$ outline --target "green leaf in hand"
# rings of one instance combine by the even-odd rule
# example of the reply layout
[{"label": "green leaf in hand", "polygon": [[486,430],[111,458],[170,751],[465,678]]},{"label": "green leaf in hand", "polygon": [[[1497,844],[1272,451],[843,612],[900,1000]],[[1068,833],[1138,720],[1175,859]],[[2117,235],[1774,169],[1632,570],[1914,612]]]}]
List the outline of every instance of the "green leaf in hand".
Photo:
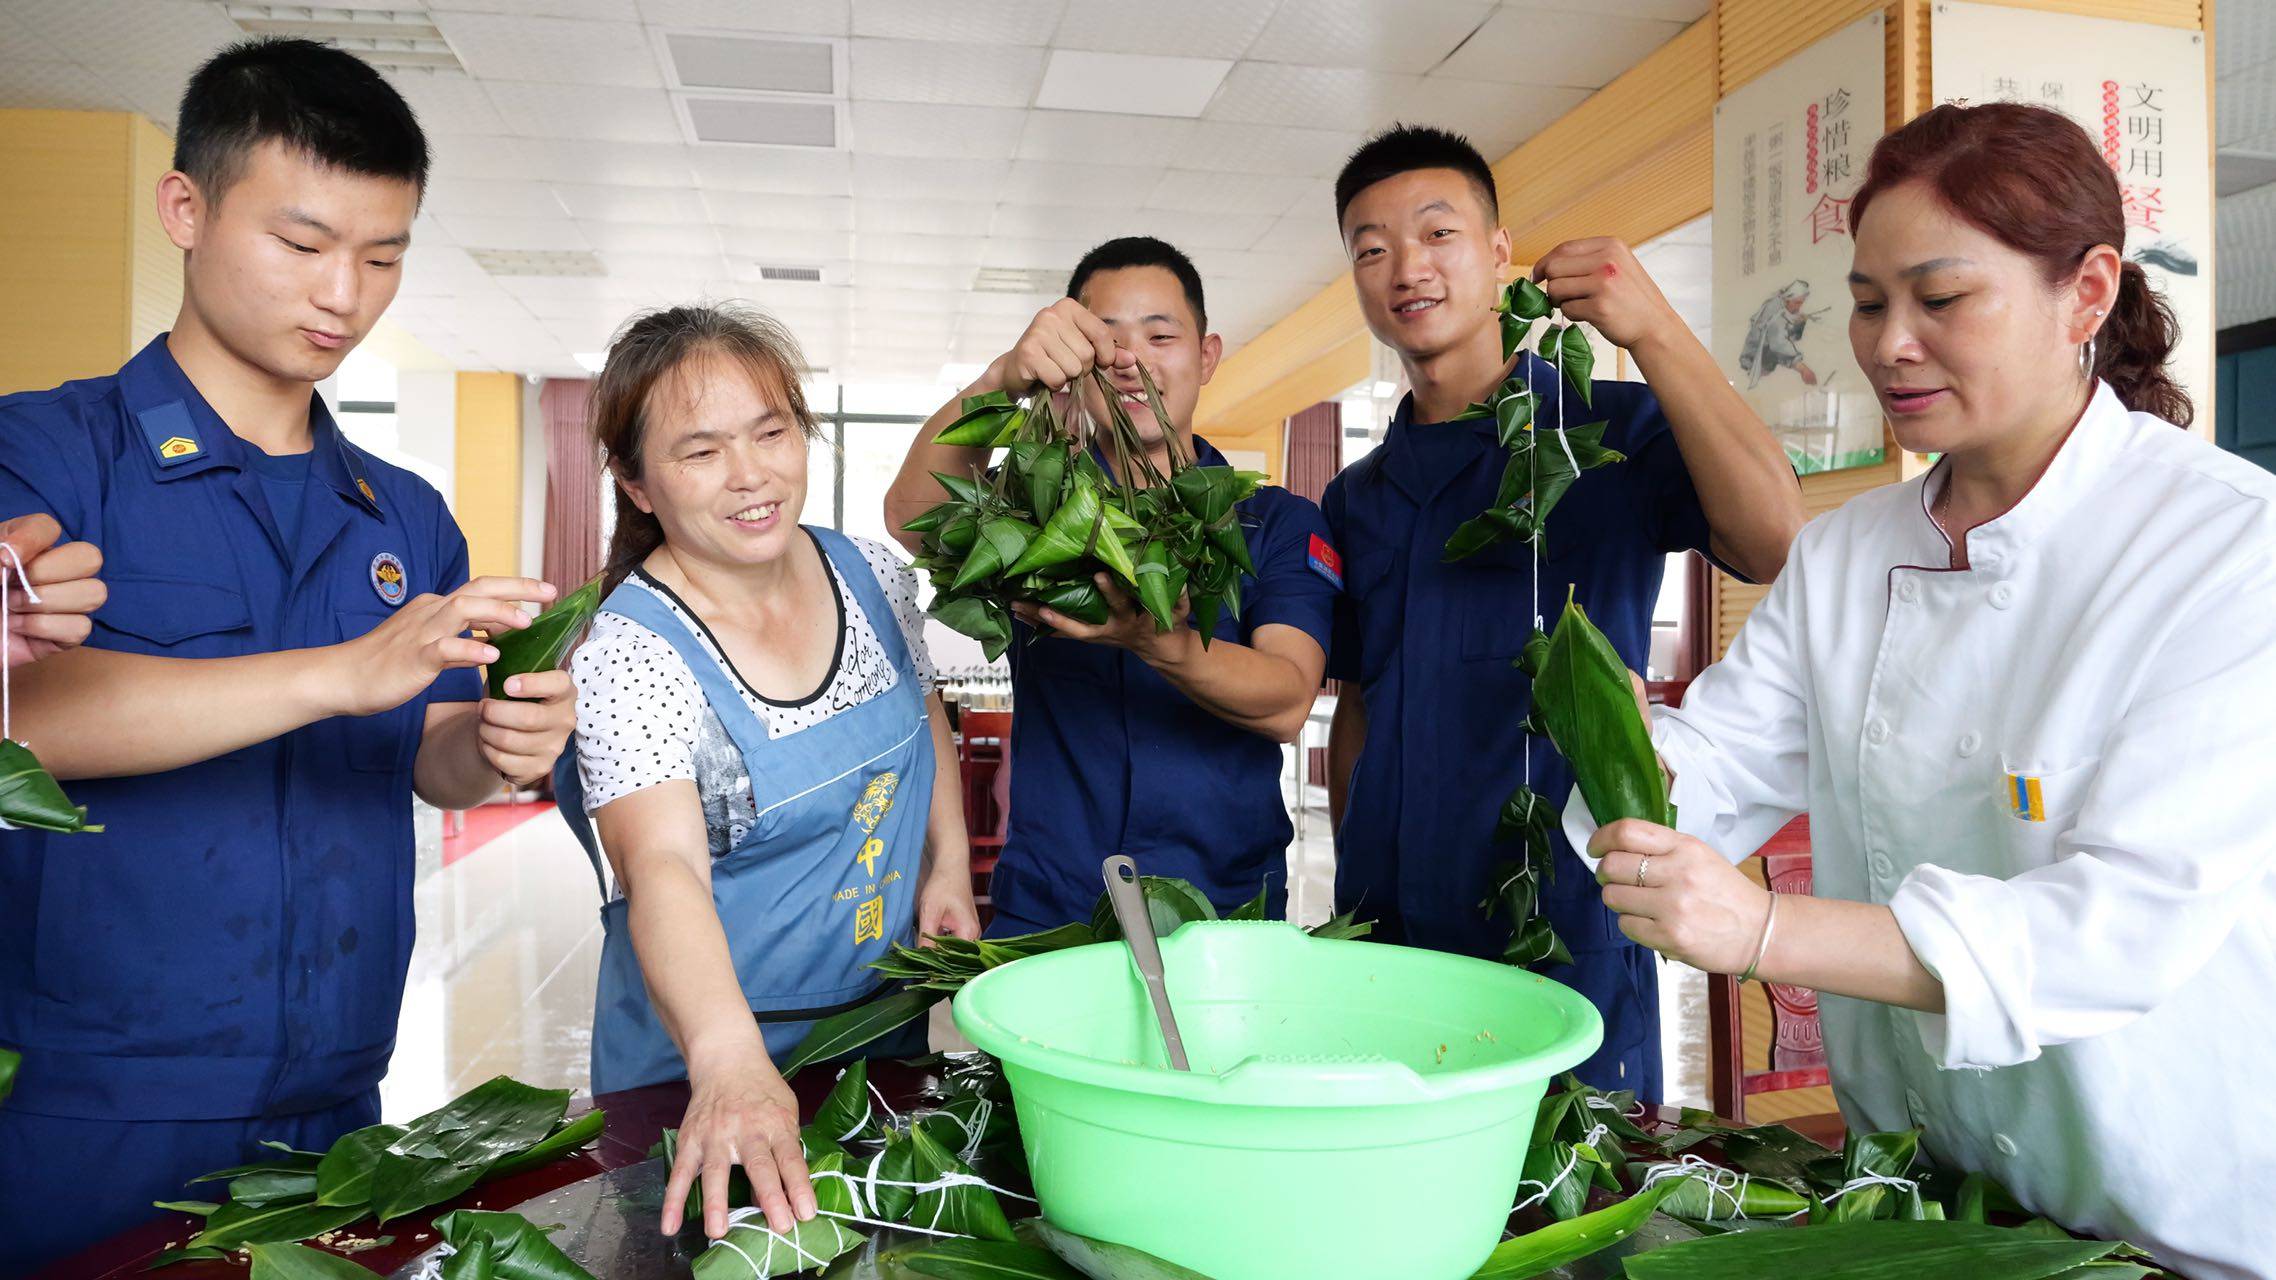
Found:
[{"label": "green leaf in hand", "polygon": [[71,804],[57,782],[23,743],[0,738],[0,819],[18,827],[65,834],[102,832],[103,827],[86,823],[86,809]]},{"label": "green leaf in hand", "polygon": [[527,628],[494,634],[489,640],[500,656],[485,669],[488,696],[495,699],[507,699],[506,683],[513,676],[557,669],[601,605],[601,578],[595,577],[567,595],[535,617]]}]

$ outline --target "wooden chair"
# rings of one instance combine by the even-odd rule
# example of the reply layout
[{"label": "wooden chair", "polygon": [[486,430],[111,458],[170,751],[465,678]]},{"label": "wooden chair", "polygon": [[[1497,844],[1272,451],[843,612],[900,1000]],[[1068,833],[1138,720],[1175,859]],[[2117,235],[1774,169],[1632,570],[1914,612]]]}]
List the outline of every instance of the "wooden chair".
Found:
[{"label": "wooden chair", "polygon": [[[1830,1085],[1816,991],[1773,983],[1764,985],[1772,1025],[1767,1070],[1749,1071],[1744,1060],[1741,985],[1730,975],[1710,975],[1708,1007],[1710,1026],[1710,1092],[1713,1109],[1721,1116],[1745,1121],[1748,1099],[1762,1094]],[[1759,850],[1768,885],[1779,893],[1809,895],[1812,887],[1809,820],[1806,815],[1795,819]],[[1783,1123],[1829,1146],[1839,1146],[1843,1129],[1842,1116],[1835,1112],[1785,1119]]]}]

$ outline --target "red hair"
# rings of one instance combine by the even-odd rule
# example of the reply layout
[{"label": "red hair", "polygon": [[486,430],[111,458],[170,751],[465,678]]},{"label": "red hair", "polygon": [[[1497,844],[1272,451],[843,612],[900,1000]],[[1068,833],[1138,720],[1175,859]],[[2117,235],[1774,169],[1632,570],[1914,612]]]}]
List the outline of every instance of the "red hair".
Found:
[{"label": "red hair", "polygon": [[[1872,153],[1865,178],[1851,203],[1851,230],[1860,227],[1877,196],[1907,182],[1924,182],[1953,213],[2015,250],[2038,261],[2050,286],[2072,279],[2089,251],[2102,244],[2122,251],[2126,229],[2118,182],[2084,129],[2059,112],[2036,106],[2002,102],[1971,106],[1941,104],[1880,139]],[[2117,296],[2096,340],[2095,374],[2109,383],[2125,406],[2187,427],[2195,416],[2191,399],[2165,368],[2179,335],[2175,315],[2136,262],[2122,262]]]}]

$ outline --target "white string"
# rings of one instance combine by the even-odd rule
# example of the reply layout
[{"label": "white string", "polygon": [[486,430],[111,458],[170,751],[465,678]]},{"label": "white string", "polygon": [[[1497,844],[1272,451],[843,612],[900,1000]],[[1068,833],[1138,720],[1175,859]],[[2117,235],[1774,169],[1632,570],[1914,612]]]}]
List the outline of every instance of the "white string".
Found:
[{"label": "white string", "polygon": [[[725,1246],[739,1255],[751,1268],[757,1280],[768,1280],[772,1277],[773,1243],[779,1241],[808,1265],[818,1268],[826,1264],[826,1259],[819,1258],[801,1248],[795,1241],[763,1224],[764,1210],[754,1205],[730,1211],[727,1233],[712,1242],[712,1247]],[[758,1232],[767,1237],[766,1265],[762,1265],[730,1238],[737,1227]]]},{"label": "white string", "polygon": [[874,1082],[870,1082],[867,1087],[879,1107],[883,1109],[888,1119],[889,1124],[898,1125],[901,1119],[900,1115],[890,1104]]},{"label": "white string", "polygon": [[[1615,1104],[1603,1096],[1590,1094],[1583,1097],[1583,1104],[1593,1109],[1608,1111],[1620,1111]],[[1644,1103],[1638,1101],[1633,1109],[1622,1113],[1623,1118],[1633,1121],[1645,1115],[1648,1109]]]},{"label": "white string", "polygon": [[1914,1180],[1890,1175],[1866,1174],[1848,1182],[1824,1198],[1823,1203],[1829,1205],[1851,1192],[1872,1186],[1886,1186],[1908,1191],[1918,1191],[1918,1184]]},{"label": "white string", "polygon": [[[11,567],[20,584],[29,604],[40,604],[40,597],[32,585],[20,554],[12,544],[0,542],[0,550],[5,550],[10,566],[0,566],[0,646],[15,644],[9,618],[9,597],[6,587],[6,577]],[[13,664],[7,662],[5,652],[0,652],[0,738],[12,738],[12,722],[9,672]],[[11,829],[4,822],[0,822],[0,829]]]},{"label": "white string", "polygon": [[446,1241],[437,1245],[424,1261],[419,1271],[413,1276],[411,1280],[440,1280],[443,1262],[458,1252],[455,1246]]},{"label": "white string", "polygon": [[[1743,1199],[1751,1184],[1751,1176],[1741,1171],[1718,1166],[1693,1153],[1685,1153],[1679,1160],[1652,1165],[1639,1187],[1639,1193],[1664,1180],[1695,1178],[1707,1187],[1708,1204],[1707,1221],[1746,1218]],[[1720,1217],[1715,1212],[1718,1196],[1728,1201],[1729,1213]],[[1777,1217],[1794,1217],[1809,1212],[1805,1207]]]},{"label": "white string", "polygon": [[957,1153],[959,1160],[967,1164],[971,1163],[982,1144],[987,1126],[992,1118],[993,1102],[985,1097],[977,1097],[972,1121],[968,1124],[962,1116],[952,1110],[944,1109],[929,1114],[921,1119],[930,1119],[932,1115],[939,1115],[956,1123],[965,1135],[965,1141]]},{"label": "white string", "polygon": [[1573,1173],[1580,1160],[1578,1146],[1593,1146],[1601,1138],[1610,1134],[1609,1127],[1599,1123],[1591,1129],[1569,1154],[1564,1167],[1547,1183],[1529,1179],[1521,1180],[1519,1186],[1537,1186],[1542,1188],[1539,1193],[1515,1204],[1511,1212],[1531,1207],[1546,1200],[1563,1181]]}]

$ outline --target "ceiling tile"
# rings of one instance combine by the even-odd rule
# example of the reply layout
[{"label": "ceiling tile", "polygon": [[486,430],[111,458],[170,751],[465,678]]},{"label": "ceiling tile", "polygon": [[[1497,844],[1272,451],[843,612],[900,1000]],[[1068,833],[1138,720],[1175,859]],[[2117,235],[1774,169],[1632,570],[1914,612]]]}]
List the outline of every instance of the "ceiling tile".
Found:
[{"label": "ceiling tile", "polygon": [[[1074,207],[1016,204],[1005,204],[997,209],[992,229],[995,237],[1018,239],[1078,240],[1090,245],[1135,232],[1136,224],[1132,211],[1135,202],[1126,202],[1116,207]],[[1069,259],[1066,265],[1071,269],[1075,259]],[[989,265],[1023,265],[1007,263],[992,263]]]},{"label": "ceiling tile", "polygon": [[699,185],[707,190],[748,191],[844,196],[850,192],[850,167],[847,152],[782,148],[712,146],[694,149],[692,164]]},{"label": "ceiling tile", "polygon": [[846,231],[854,228],[854,202],[843,197],[719,191],[705,191],[701,198],[708,219],[726,228],[751,228],[806,231]]},{"label": "ceiling tile", "polygon": [[852,258],[855,239],[850,233],[826,231],[799,231],[750,228],[723,227],[719,229],[719,239],[730,258],[747,258],[757,262],[792,264],[812,264],[827,260]]},{"label": "ceiling tile", "polygon": [[1043,45],[1049,43],[1065,5],[1065,0],[956,0],[956,4],[934,0],[853,0],[852,25],[854,35],[1006,45]]},{"label": "ceiling tile", "polygon": [[[1011,344],[1028,320],[1063,296],[1058,290],[1031,294],[969,293],[965,301],[965,316],[978,321],[995,318],[1008,322],[1011,338],[998,348],[998,355]],[[1080,252],[1068,256],[1064,265],[1070,272]]]},{"label": "ceiling tile", "polygon": [[1028,113],[1027,127],[1019,142],[1016,159],[1151,166],[1174,164],[1193,136],[1194,121],[1110,113],[1037,110]]},{"label": "ceiling tile", "polygon": [[849,50],[851,97],[858,101],[882,101],[1025,108],[1031,104],[1043,73],[1047,51],[1041,47],[957,44],[935,41],[856,38]]},{"label": "ceiling tile", "polygon": [[1418,76],[1340,68],[1245,62],[1237,64],[1205,114],[1206,120],[1366,131],[1388,123],[1394,106],[1420,82]]},{"label": "ceiling tile", "polygon": [[975,201],[897,200],[858,198],[852,205],[855,229],[866,234],[872,232],[984,237],[990,231],[997,210],[992,203]]},{"label": "ceiling tile", "polygon": [[185,71],[178,73],[146,66],[128,66],[104,63],[81,63],[88,72],[120,94],[132,107],[170,135],[175,131],[179,100],[189,73]]},{"label": "ceiling tile", "polygon": [[1256,243],[1277,220],[1275,216],[1246,214],[1200,213],[1163,209],[1136,209],[1125,214],[1123,229],[1117,233],[1154,236],[1188,251],[1200,249],[1245,249]]},{"label": "ceiling tile", "polygon": [[600,255],[610,276],[647,282],[651,287],[677,296],[710,280],[728,278],[728,268],[723,254],[673,255],[611,252]]},{"label": "ceiling tile", "polygon": [[559,219],[567,216],[567,210],[544,184],[525,181],[487,181],[454,176],[433,177],[426,193],[423,206],[425,212],[440,215]]},{"label": "ceiling tile", "polygon": [[919,200],[967,200],[995,198],[1011,171],[1013,162],[878,155],[858,152],[852,156],[853,194],[860,199]]},{"label": "ceiling tile", "polygon": [[1465,80],[1442,75],[1427,76],[1395,110],[1399,122],[1435,125],[1463,133],[1489,161],[1496,161],[1586,99],[1591,91],[1575,88]]},{"label": "ceiling tile", "polygon": [[844,36],[850,33],[850,0],[636,0],[642,14],[649,23],[661,26]]},{"label": "ceiling tile", "polygon": [[1081,163],[1021,159],[1011,162],[1009,176],[998,186],[998,198],[1009,203],[1050,206],[1078,206],[1117,209],[1137,207],[1161,180],[1162,167]]},{"label": "ceiling tile", "polygon": [[488,85],[491,96],[512,133],[525,137],[634,142],[677,143],[683,138],[667,94],[659,89],[499,81]]},{"label": "ceiling tile", "polygon": [[982,264],[993,267],[1024,268],[1052,271],[1069,271],[1096,242],[1094,238],[1062,239],[1015,238],[998,236],[988,241],[982,251]]},{"label": "ceiling tile", "polygon": [[433,208],[431,197],[423,202],[420,213],[415,219],[412,231],[414,245],[422,247],[433,245],[453,245],[456,241],[432,218]]},{"label": "ceiling tile", "polygon": [[1343,251],[1340,235],[1333,216],[1333,205],[1331,197],[1291,211],[1276,221],[1254,247],[1263,250],[1293,255],[1300,261],[1315,263],[1325,260],[1341,262]]},{"label": "ceiling tile", "polygon": [[1144,202],[1146,207],[1208,213],[1281,215],[1303,196],[1316,190],[1316,179],[1280,175],[1236,174],[1174,169],[1167,171]]},{"label": "ceiling tile", "polygon": [[707,222],[693,224],[669,223],[586,222],[577,224],[579,232],[590,247],[603,252],[651,253],[691,255],[718,252],[722,248],[720,233]]},{"label": "ceiling tile", "polygon": [[596,184],[685,188],[693,172],[690,147],[586,140],[501,137],[445,137],[431,140],[432,171],[440,177],[548,181],[571,180]]},{"label": "ceiling tile", "polygon": [[425,70],[391,70],[383,74],[412,108],[424,132],[429,135],[500,135],[508,131],[482,84],[463,72],[447,69]]},{"label": "ceiling tile", "polygon": [[1252,60],[1421,74],[1438,64],[1484,22],[1494,8],[1493,0],[1400,0],[1395,5],[1373,0],[1285,0],[1245,55]]},{"label": "ceiling tile", "polygon": [[1439,74],[1477,80],[1550,84],[1592,89],[1601,87],[1683,30],[1683,23],[1568,11],[1506,7],[1498,9],[1474,37],[1438,68]]},{"label": "ceiling tile", "polygon": [[469,72],[486,80],[534,81],[636,87],[662,87],[654,49],[640,24],[633,22],[602,22],[492,14],[438,13],[434,19]]},{"label": "ceiling tile", "polygon": [[1362,132],[1230,123],[1207,120],[1198,122],[1188,150],[1175,161],[1182,168],[1235,173],[1248,172],[1332,178],[1365,138]]},{"label": "ceiling tile", "polygon": [[25,61],[10,59],[0,61],[0,108],[29,108],[98,111],[134,110],[134,104],[92,73],[73,63],[58,61]]},{"label": "ceiling tile", "polygon": [[636,0],[431,0],[425,7],[437,12],[465,12],[598,20],[637,21],[640,16]]},{"label": "ceiling tile", "polygon": [[592,247],[569,219],[446,214],[437,214],[436,220],[459,245],[471,248],[564,251],[588,250]]},{"label": "ceiling tile", "polygon": [[880,154],[983,159],[1010,159],[1019,140],[1021,128],[1029,112],[1008,108],[857,101],[851,105],[850,146],[860,151]]},{"label": "ceiling tile", "polygon": [[887,264],[962,268],[968,280],[971,270],[979,265],[985,241],[975,237],[956,237],[874,233],[857,236],[856,256],[863,261]]},{"label": "ceiling tile", "polygon": [[869,261],[865,258],[854,263],[849,274],[859,297],[863,290],[874,290],[905,297],[911,293],[927,295],[948,295],[958,306],[973,277],[973,270],[961,266],[900,264]]},{"label": "ceiling tile", "polygon": [[662,222],[701,220],[710,217],[699,194],[695,190],[579,183],[549,183],[553,194],[574,218],[593,221]]},{"label": "ceiling tile", "polygon": [[1155,0],[1137,5],[1125,0],[1071,0],[1051,42],[1056,47],[1094,51],[1220,58],[1240,58],[1265,26],[1280,0]]},{"label": "ceiling tile", "polygon": [[169,76],[168,92],[176,95],[196,67],[218,49],[245,38],[244,32],[225,16],[219,4],[154,3],[149,0],[9,0],[7,10],[23,28],[65,57],[86,66],[129,66],[160,70]]}]

